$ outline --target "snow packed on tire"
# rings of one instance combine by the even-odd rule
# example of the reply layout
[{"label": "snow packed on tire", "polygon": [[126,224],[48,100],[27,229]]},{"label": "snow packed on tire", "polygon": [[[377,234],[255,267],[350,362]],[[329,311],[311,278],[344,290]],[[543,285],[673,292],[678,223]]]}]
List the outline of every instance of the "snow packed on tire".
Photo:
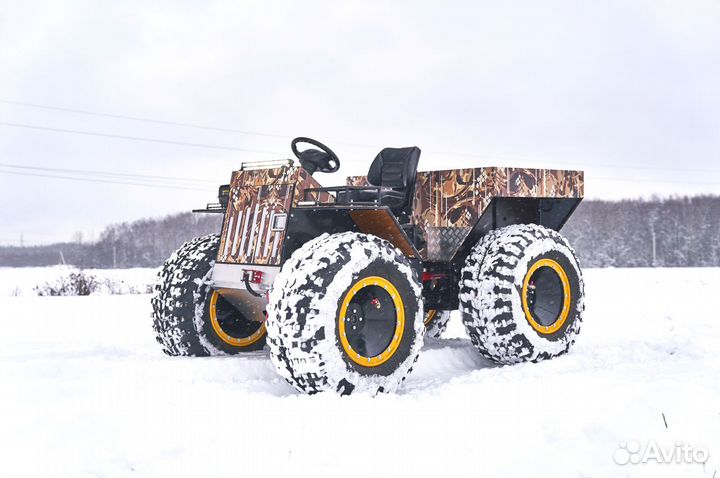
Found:
[{"label": "snow packed on tire", "polygon": [[[395,391],[411,371],[423,344],[424,326],[420,283],[406,257],[388,242],[373,236],[351,232],[332,235],[324,234],[310,241],[294,252],[277,276],[269,297],[267,331],[271,358],[281,376],[298,390],[310,393],[332,390],[342,393],[366,392],[372,394]],[[376,260],[397,268],[410,285],[418,304],[415,316],[405,318],[412,322],[414,340],[411,344],[409,354],[390,375],[361,374],[347,362],[336,337],[338,306],[340,299],[352,285],[359,274]]]},{"label": "snow packed on tire", "polygon": [[[555,231],[533,224],[508,226],[491,232],[484,236],[472,250],[461,273],[460,292],[460,309],[465,327],[473,343],[482,355],[502,364],[544,360],[566,353],[573,344],[581,326],[584,309],[584,286],[582,276],[575,253],[565,238]],[[567,328],[559,337],[546,337],[536,332],[524,317],[520,292],[528,266],[534,259],[551,251],[560,254],[566,259],[578,279],[576,305],[571,311]],[[508,311],[513,317],[508,321]]]}]

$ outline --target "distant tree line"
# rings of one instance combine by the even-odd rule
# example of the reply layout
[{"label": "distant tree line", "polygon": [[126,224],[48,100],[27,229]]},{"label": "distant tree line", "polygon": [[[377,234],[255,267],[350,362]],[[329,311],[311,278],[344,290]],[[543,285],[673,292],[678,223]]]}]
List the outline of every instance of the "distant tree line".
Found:
[{"label": "distant tree line", "polygon": [[54,265],[64,263],[84,268],[110,268],[157,267],[175,251],[178,247],[191,238],[219,231],[221,227],[222,215],[216,214],[203,214],[181,213],[158,219],[144,219],[131,222],[111,225],[105,228],[96,242],[84,244],[78,242],[26,247],[0,247],[0,266],[13,267]]},{"label": "distant tree line", "polygon": [[720,196],[696,196],[665,199],[612,201],[583,201],[562,231],[578,253],[583,267],[699,267],[720,266]]},{"label": "distant tree line", "polygon": [[[583,201],[562,231],[579,254],[582,267],[641,267],[662,266],[669,267],[720,266],[720,196],[698,196],[665,199],[610,201],[587,200]],[[41,266],[58,264],[63,262],[85,268],[100,268],[157,267],[184,242],[195,237],[220,230],[222,216],[181,213],[158,219],[147,219],[108,226],[96,242],[87,244],[67,243],[29,247],[0,247],[0,266]]]}]

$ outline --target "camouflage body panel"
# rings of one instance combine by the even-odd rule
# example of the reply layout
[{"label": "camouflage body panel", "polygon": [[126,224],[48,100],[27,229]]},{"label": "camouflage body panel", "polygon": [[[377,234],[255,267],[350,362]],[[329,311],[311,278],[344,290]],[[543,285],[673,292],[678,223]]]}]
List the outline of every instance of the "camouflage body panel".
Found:
[{"label": "camouflage body panel", "polygon": [[[582,198],[584,193],[584,177],[582,171],[555,170],[499,167],[487,167],[425,172],[419,172],[417,175],[413,205],[412,221],[421,231],[427,242],[427,246],[420,252],[424,259],[434,261],[448,260],[457,249],[489,204],[493,197],[533,197]],[[347,177],[347,186],[369,186],[366,176]]]},{"label": "camouflage body panel", "polygon": [[584,182],[583,171],[573,171],[496,167],[425,172],[418,173],[413,208],[413,222],[422,232],[427,242],[427,247],[419,252],[426,260],[437,261],[449,260],[488,206],[493,197],[535,197],[582,198],[584,193]]},{"label": "camouflage body panel", "polygon": [[512,168],[492,168],[495,176],[493,180],[494,186],[494,196],[503,197],[547,197],[570,198],[582,198],[584,194],[584,175],[582,171]]},{"label": "camouflage body panel", "polygon": [[[584,180],[582,171],[556,170],[520,168],[506,168],[490,167],[488,168],[480,168],[424,172],[419,172],[417,178],[418,183],[429,180],[429,176],[435,175],[439,173],[443,174],[454,173],[461,176],[469,171],[474,171],[476,175],[480,171],[484,171],[486,176],[491,178],[493,195],[501,197],[555,197],[582,198],[584,193]],[[370,186],[366,176],[349,176],[346,180],[346,186]]]},{"label": "camouflage body panel", "polygon": [[[297,167],[281,167],[281,168],[233,172],[231,181],[228,207],[225,215],[217,259],[219,263],[274,265],[279,265],[285,236],[285,229],[272,229],[275,216],[289,213],[290,209],[303,199],[303,193],[306,188],[317,188],[321,186],[304,169]],[[324,192],[320,199],[326,202],[331,202],[333,198]]]},{"label": "camouflage body panel", "polygon": [[[413,203],[412,220],[427,241],[427,246],[419,252],[424,260],[448,260],[457,249],[494,197],[537,197],[582,198],[584,191],[583,173],[579,171],[487,167],[425,172],[418,172]],[[278,168],[233,172],[228,207],[225,215],[217,259],[218,263],[241,264],[280,265],[285,237],[285,228],[273,229],[274,217],[286,214],[304,198],[326,204],[334,202],[334,197],[327,193],[314,192],[305,197],[305,189],[320,188],[320,184],[300,167],[283,166]],[[348,186],[369,186],[366,175],[347,178]]]}]

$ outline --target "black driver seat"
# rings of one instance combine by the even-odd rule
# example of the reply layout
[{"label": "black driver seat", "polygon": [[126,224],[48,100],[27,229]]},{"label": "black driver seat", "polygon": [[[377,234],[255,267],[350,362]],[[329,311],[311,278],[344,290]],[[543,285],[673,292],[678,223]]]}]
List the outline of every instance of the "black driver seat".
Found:
[{"label": "black driver seat", "polygon": [[406,148],[384,148],[376,157],[370,167],[367,177],[368,183],[380,191],[370,188],[354,187],[338,192],[336,199],[336,204],[363,203],[380,204],[390,209],[402,225],[410,223],[418,164],[421,151],[418,147],[408,147]]},{"label": "black driver seat", "polygon": [[418,164],[421,151],[418,147],[407,147],[405,148],[385,148],[377,155],[370,167],[367,178],[371,185],[389,189],[383,189],[380,194],[380,204],[388,206],[402,224],[409,222],[412,212],[412,207]]}]

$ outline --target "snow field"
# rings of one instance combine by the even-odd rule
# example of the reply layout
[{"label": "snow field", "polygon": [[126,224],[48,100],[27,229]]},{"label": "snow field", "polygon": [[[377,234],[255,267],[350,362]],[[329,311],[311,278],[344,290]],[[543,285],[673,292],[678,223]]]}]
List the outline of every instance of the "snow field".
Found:
[{"label": "snow field", "polygon": [[[265,351],[239,357],[177,358],[163,356],[152,334],[149,295],[68,297],[0,296],[3,344],[0,348],[1,475],[129,476],[133,475],[218,476],[390,476],[705,476],[720,475],[720,322],[714,304],[720,269],[604,269],[586,271],[587,312],[581,333],[571,353],[548,362],[499,367],[478,356],[467,338],[457,315],[452,318],[445,340],[425,345],[412,374],[396,394],[377,396],[299,395],[277,375]],[[710,450],[706,464],[616,464],[612,458],[621,443],[633,440],[671,446],[677,441]],[[2,287],[13,281],[4,268],[0,273]]]}]

